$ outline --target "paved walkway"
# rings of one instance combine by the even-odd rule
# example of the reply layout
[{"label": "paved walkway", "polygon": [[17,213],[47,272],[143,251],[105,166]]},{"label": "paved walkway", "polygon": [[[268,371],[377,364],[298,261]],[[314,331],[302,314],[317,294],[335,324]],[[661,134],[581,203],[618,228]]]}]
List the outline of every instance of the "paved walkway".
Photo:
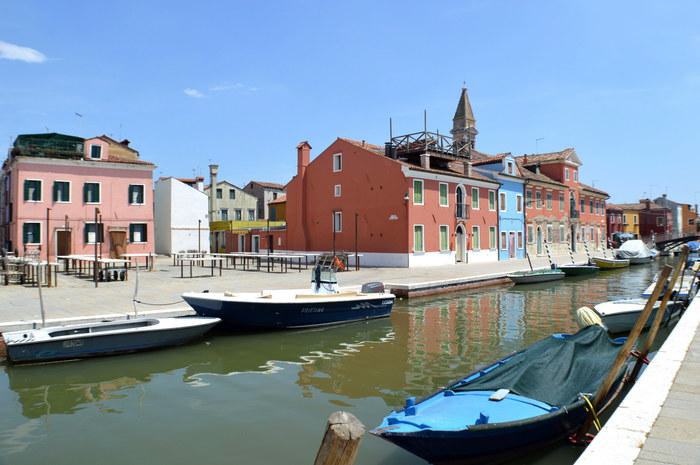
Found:
[{"label": "paved walkway", "polygon": [[[265,289],[308,288],[310,284],[310,270],[292,271],[285,273],[271,273],[252,271],[224,270],[221,278],[216,269],[214,278],[209,275],[209,269],[195,267],[194,278],[180,278],[180,268],[172,265],[172,258],[161,257],[156,260],[155,272],[139,272],[139,285],[138,300],[150,303],[175,303],[171,305],[159,306],[138,305],[139,312],[157,312],[161,314],[180,315],[190,313],[191,309],[180,300],[182,292],[203,290],[220,291],[259,291]],[[93,281],[59,273],[59,288],[42,288],[47,319],[55,324],[84,319],[99,319],[122,316],[133,312],[132,303],[136,274],[132,269],[129,276],[129,281],[100,283],[96,290]],[[463,264],[421,268],[368,268],[338,274],[339,284],[343,287],[357,286],[370,281],[410,285],[426,282],[443,281],[512,272],[529,268],[527,260],[511,260],[502,262]],[[19,329],[29,327],[35,322],[40,321],[40,311],[37,287],[11,286],[0,286],[0,330]],[[549,266],[546,257],[532,258],[534,268]],[[555,258],[558,263],[570,262],[569,255]],[[577,255],[577,261],[585,261],[585,255]]]}]

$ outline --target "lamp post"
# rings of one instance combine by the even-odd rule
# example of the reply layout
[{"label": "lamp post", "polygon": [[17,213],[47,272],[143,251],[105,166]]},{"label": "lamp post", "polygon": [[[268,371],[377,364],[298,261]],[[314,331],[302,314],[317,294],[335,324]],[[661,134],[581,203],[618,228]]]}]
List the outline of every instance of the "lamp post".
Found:
[{"label": "lamp post", "polygon": [[100,210],[96,206],[94,216],[95,235],[94,246],[94,255],[93,272],[93,276],[95,288],[99,287],[98,286],[98,243],[99,237],[98,230],[99,232],[98,225],[98,217]]}]

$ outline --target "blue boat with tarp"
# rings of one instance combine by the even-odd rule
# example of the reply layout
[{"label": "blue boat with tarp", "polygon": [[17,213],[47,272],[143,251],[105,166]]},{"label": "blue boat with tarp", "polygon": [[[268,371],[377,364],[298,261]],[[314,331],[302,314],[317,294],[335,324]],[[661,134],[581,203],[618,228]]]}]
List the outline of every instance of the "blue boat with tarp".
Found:
[{"label": "blue boat with tarp", "polygon": [[[602,383],[625,339],[610,340],[604,328],[593,324],[573,335],[555,334],[473,373],[422,400],[407,399],[404,408],[390,413],[371,433],[397,445],[432,463],[481,463],[508,459],[566,438],[579,429],[586,419],[589,401]],[[622,378],[621,373],[618,377],[618,385]]]}]

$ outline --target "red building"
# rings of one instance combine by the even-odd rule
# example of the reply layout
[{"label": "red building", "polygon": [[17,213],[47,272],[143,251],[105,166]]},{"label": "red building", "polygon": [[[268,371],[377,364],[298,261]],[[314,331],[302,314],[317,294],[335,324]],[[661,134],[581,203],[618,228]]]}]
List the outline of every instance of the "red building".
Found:
[{"label": "red building", "polygon": [[607,238],[608,242],[612,240],[612,236],[616,233],[624,233],[623,214],[623,209],[617,206],[612,204],[608,204],[606,210],[606,216]]},{"label": "red building", "polygon": [[[353,251],[357,247],[365,264],[379,266],[419,266],[466,262],[497,260],[497,216],[496,195],[499,184],[472,171],[470,158],[454,154],[449,138],[425,132],[416,134],[402,142],[399,138],[385,148],[363,142],[339,138],[311,161],[310,156],[311,147],[306,141],[298,145],[298,174],[287,184],[287,246],[293,250],[320,251]],[[442,137],[443,146],[430,142]]]},{"label": "red building", "polygon": [[526,234],[529,254],[542,255],[544,239],[551,244],[552,251],[556,253],[564,253],[569,246],[574,250],[583,248],[584,243],[597,248],[605,245],[606,229],[605,203],[609,196],[606,192],[580,182],[580,173],[581,161],[573,148],[567,148],[561,151],[549,153],[526,155],[517,158],[525,183],[526,222],[527,226]]}]

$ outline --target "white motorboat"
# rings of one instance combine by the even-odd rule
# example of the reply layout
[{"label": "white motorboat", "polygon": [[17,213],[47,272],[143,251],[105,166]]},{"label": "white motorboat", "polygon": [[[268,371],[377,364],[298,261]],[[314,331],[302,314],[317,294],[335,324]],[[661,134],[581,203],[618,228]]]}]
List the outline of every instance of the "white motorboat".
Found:
[{"label": "white motorboat", "polygon": [[219,318],[180,317],[182,318],[139,318],[93,323],[48,327],[7,332],[2,334],[7,348],[8,359],[15,363],[42,362],[118,354],[152,349],[183,344],[204,334],[219,322]]},{"label": "white motorboat", "polygon": [[[642,312],[648,300],[640,298],[638,299],[628,299],[604,302],[594,306],[594,310],[600,317],[608,331],[614,334],[618,333],[629,332]],[[682,304],[669,301],[666,310],[663,322],[678,315],[682,308]],[[647,322],[644,327],[647,328],[651,325],[660,306],[661,302],[657,301],[654,306]]]}]

